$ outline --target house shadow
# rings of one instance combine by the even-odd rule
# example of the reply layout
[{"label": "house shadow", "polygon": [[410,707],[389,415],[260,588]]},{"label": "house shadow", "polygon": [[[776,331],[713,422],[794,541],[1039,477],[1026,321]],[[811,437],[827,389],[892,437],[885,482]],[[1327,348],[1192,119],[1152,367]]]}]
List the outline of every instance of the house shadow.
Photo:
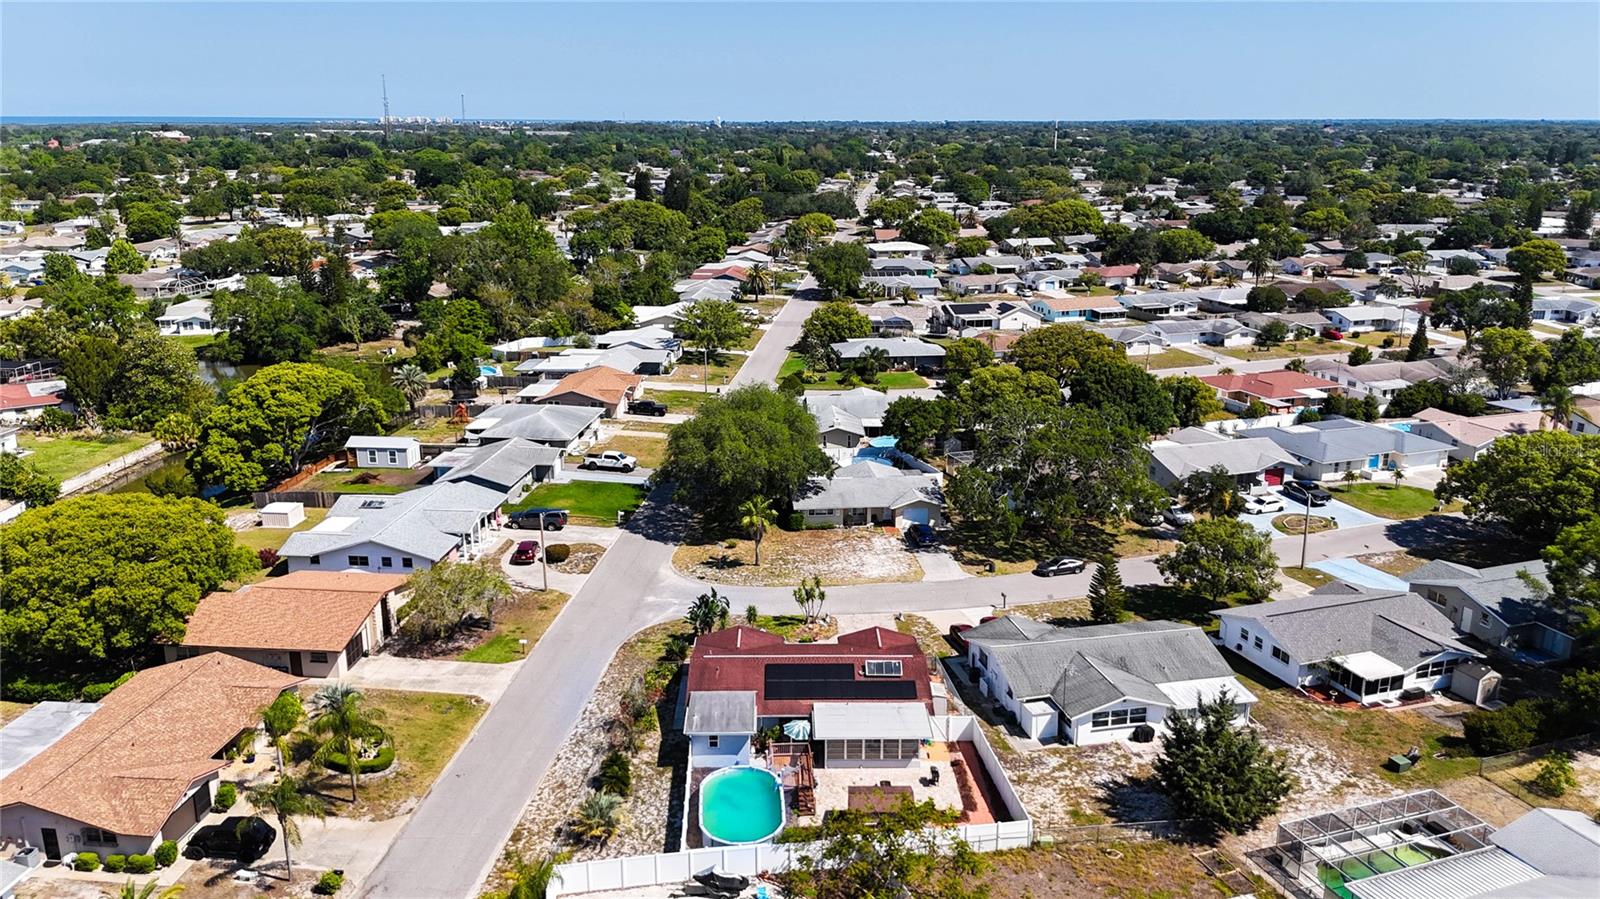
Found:
[{"label": "house shadow", "polygon": [[1529,560],[1538,557],[1540,547],[1501,527],[1476,523],[1462,517],[1445,515],[1429,515],[1419,518],[1393,522],[1383,530],[1387,538],[1411,554],[1425,559],[1450,561],[1476,568]]}]

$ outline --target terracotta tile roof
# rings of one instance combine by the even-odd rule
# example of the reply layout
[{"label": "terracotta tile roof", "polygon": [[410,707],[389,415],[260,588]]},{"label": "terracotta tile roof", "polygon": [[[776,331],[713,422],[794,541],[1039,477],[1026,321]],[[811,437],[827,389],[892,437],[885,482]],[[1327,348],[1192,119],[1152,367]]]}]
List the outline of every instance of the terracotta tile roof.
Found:
[{"label": "terracotta tile roof", "polygon": [[926,659],[914,637],[878,626],[842,635],[833,643],[788,643],[779,635],[742,625],[704,635],[697,640],[690,661],[687,691],[754,691],[759,716],[809,716],[813,699],[768,700],[765,696],[766,667],[770,664],[853,664],[857,681],[866,680],[862,663],[868,659],[901,660],[903,674],[898,678],[872,677],[871,681],[902,680],[915,684],[917,702],[931,703],[930,675]]},{"label": "terracotta tile roof", "polygon": [[1304,390],[1337,390],[1338,384],[1312,375],[1286,370],[1241,374],[1204,376],[1200,379],[1218,389],[1229,392],[1240,392],[1265,399],[1285,399],[1301,397]]},{"label": "terracotta tile roof", "polygon": [[372,573],[301,571],[246,587],[236,592],[214,592],[201,600],[190,619],[183,645],[198,647],[287,650],[341,652],[384,596],[402,588],[407,580],[405,576]]},{"label": "terracotta tile roof", "polygon": [[96,713],[0,782],[0,810],[21,803],[127,836],[155,836],[194,781],[220,769],[226,763],[214,757],[242,731],[258,723],[260,709],[303,680],[223,653],[211,653],[142,671],[105,697]]},{"label": "terracotta tile roof", "polygon": [[640,376],[605,366],[595,366],[564,377],[541,398],[541,402],[549,402],[554,397],[569,393],[599,400],[609,405],[619,404],[628,392],[643,382]]},{"label": "terracotta tile roof", "polygon": [[1139,266],[1135,264],[1105,266],[1096,268],[1092,267],[1086,267],[1085,271],[1092,271],[1097,273],[1103,278],[1130,278],[1136,276]]}]

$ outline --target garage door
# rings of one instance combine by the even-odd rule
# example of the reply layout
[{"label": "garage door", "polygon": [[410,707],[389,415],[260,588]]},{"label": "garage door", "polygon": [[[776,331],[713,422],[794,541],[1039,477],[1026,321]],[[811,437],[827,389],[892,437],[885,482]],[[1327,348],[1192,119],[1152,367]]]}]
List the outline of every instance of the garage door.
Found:
[{"label": "garage door", "polygon": [[929,524],[931,520],[931,511],[928,507],[912,506],[903,509],[899,511],[899,517],[905,521],[912,523]]},{"label": "garage door", "polygon": [[1284,479],[1284,469],[1280,467],[1266,469],[1263,473],[1265,483],[1270,486],[1277,486],[1282,484]]}]

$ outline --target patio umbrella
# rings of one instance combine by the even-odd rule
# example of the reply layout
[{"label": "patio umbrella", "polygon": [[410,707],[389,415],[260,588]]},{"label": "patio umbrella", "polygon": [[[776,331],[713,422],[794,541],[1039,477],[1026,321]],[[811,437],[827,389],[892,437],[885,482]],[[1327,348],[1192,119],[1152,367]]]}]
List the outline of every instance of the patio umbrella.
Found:
[{"label": "patio umbrella", "polygon": [[802,741],[809,740],[812,728],[811,723],[808,719],[796,719],[785,723],[782,727],[783,733],[792,739]]}]

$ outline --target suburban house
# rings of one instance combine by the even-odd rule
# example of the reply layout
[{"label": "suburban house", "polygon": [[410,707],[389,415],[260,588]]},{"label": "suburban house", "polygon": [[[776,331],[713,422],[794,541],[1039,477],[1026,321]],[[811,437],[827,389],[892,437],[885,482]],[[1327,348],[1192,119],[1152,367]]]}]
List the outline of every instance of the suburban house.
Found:
[{"label": "suburban house", "polygon": [[1159,319],[1144,326],[1149,332],[1160,337],[1166,346],[1200,345],[1223,347],[1247,346],[1254,343],[1259,332],[1231,318],[1210,318],[1206,319]]},{"label": "suburban house", "polygon": [[923,258],[928,252],[930,247],[910,241],[896,240],[866,244],[867,254],[872,258],[891,258],[906,257]]},{"label": "suburban house", "polygon": [[1450,445],[1449,458],[1461,461],[1470,461],[1475,459],[1501,437],[1531,433],[1545,428],[1550,424],[1544,413],[1539,411],[1509,412],[1473,417],[1464,416],[1434,408],[1429,408],[1417,412],[1410,424],[1411,433]]},{"label": "suburban house", "polygon": [[861,387],[846,391],[809,391],[799,396],[799,401],[816,419],[822,446],[854,448],[864,439],[881,433],[883,415],[891,401],[886,393],[865,387]]},{"label": "suburban house", "polygon": [[64,406],[65,380],[42,380],[22,383],[0,383],[0,423],[15,423],[32,420],[42,414],[45,409]]},{"label": "suburban house", "polygon": [[1215,388],[1228,411],[1243,412],[1253,400],[1259,400],[1272,412],[1286,412],[1319,405],[1328,395],[1341,393],[1339,385],[1329,380],[1305,373],[1285,369],[1265,372],[1208,375],[1199,379]]},{"label": "suburban house", "polygon": [[943,367],[945,352],[943,347],[911,337],[896,337],[892,338],[864,338],[848,340],[832,344],[832,348],[844,362],[854,362],[870,349],[882,350],[887,354],[889,367],[896,369],[919,370],[937,370]]},{"label": "suburban house", "polygon": [[1600,288],[1600,267],[1569,268],[1563,272],[1563,278],[1568,282],[1585,288],[1592,289]]},{"label": "suburban house", "polygon": [[214,592],[201,599],[190,618],[182,644],[162,647],[168,662],[216,651],[299,677],[338,678],[391,637],[396,625],[395,613],[405,602],[406,575],[347,572],[296,571],[230,592]]},{"label": "suburban house", "polygon": [[1151,459],[1150,474],[1159,486],[1169,489],[1192,474],[1221,466],[1234,476],[1240,489],[1246,492],[1257,486],[1275,486],[1281,484],[1297,461],[1273,441],[1262,438],[1229,438],[1201,428],[1185,428],[1162,440],[1152,442],[1149,449]]},{"label": "suburban house", "polygon": [[367,571],[405,574],[459,558],[471,558],[491,546],[487,532],[499,517],[499,508],[507,499],[505,491],[463,478],[391,494],[345,494],[335,501],[326,518],[309,528],[293,533],[278,552],[291,571]]},{"label": "suburban house", "polygon": [[1330,695],[1342,694],[1364,704],[1393,703],[1407,690],[1432,692],[1451,688],[1453,675],[1462,662],[1483,657],[1457,638],[1432,604],[1412,592],[1319,592],[1308,595],[1253,605],[1222,608],[1212,612],[1220,619],[1219,644],[1250,661],[1292,688],[1316,688]]},{"label": "suburban house", "polygon": [[947,267],[950,272],[956,275],[971,275],[978,267],[987,265],[997,273],[1006,274],[1015,274],[1027,268],[1028,260],[1016,255],[992,255],[994,256],[960,257],[949,260]]},{"label": "suburban house", "polygon": [[950,279],[950,287],[956,294],[964,296],[986,294],[1016,294],[1023,286],[1022,280],[1015,275],[1004,273],[976,274],[956,275]]},{"label": "suburban house", "polygon": [[1330,325],[1326,317],[1316,312],[1294,313],[1287,312],[1275,313],[1266,313],[1246,311],[1239,311],[1232,314],[1238,321],[1259,331],[1269,323],[1275,321],[1283,323],[1291,335],[1297,332],[1319,333]]},{"label": "suburban house", "polygon": [[1265,427],[1240,430],[1239,437],[1266,437],[1297,459],[1296,477],[1320,481],[1341,479],[1346,472],[1354,471],[1370,478],[1381,472],[1439,467],[1444,465],[1451,445],[1396,428],[1337,417],[1281,427]]},{"label": "suburban house", "polygon": [[515,502],[536,484],[553,480],[561,465],[563,450],[520,438],[513,438],[477,446],[460,447],[435,456],[426,463],[434,472],[434,483],[470,483],[496,491],[503,497],[503,502]]},{"label": "suburban house", "polygon": [[1125,309],[1114,297],[1072,296],[1044,296],[1036,295],[1029,305],[1045,323],[1094,322],[1123,319],[1126,315]]},{"label": "suburban house", "polygon": [[1166,730],[1167,717],[1192,714],[1198,706],[1226,694],[1233,701],[1238,724],[1246,724],[1255,697],[1241,685],[1221,655],[1200,628],[1166,621],[1145,621],[1071,628],[1054,627],[1015,614],[995,618],[965,632],[967,663],[978,679],[981,691],[1011,713],[1028,737],[1083,745],[1132,740],[1147,742]]},{"label": "suburban house", "polygon": [[538,403],[601,409],[605,417],[616,417],[637,397],[642,381],[640,376],[604,366],[596,366],[567,376],[534,401]]},{"label": "suburban house", "polygon": [[211,315],[211,302],[207,299],[191,299],[168,306],[155,320],[159,331],[163,336],[206,335],[215,334],[219,330],[214,325]]},{"label": "suburban house", "polygon": [[[895,302],[875,304],[863,310],[871,324],[873,336],[886,337],[908,336],[919,333],[925,333],[928,329],[931,318],[935,310],[929,306]],[[937,294],[937,283],[932,295]]]},{"label": "suburban house", "polygon": [[936,271],[934,264],[923,259],[914,257],[869,258],[870,270],[862,276],[866,278],[876,278],[892,276],[932,276]]},{"label": "suburban house", "polygon": [[1585,397],[1576,401],[1574,409],[1569,418],[1567,426],[1571,433],[1578,434],[1600,434],[1600,398],[1594,397]]},{"label": "suburban house", "polygon": [[1574,297],[1547,297],[1535,296],[1532,302],[1531,318],[1535,321],[1542,321],[1565,325],[1589,326],[1600,322],[1600,302],[1593,300]]},{"label": "suburban house", "polygon": [[809,719],[810,740],[822,743],[822,767],[884,767],[910,765],[922,758],[922,743],[932,738],[929,714],[946,714],[943,686],[935,693],[926,659],[914,637],[878,626],[841,635],[833,643],[789,643],[776,634],[742,625],[699,636],[689,659],[683,732],[690,738],[690,768],[718,768],[751,763],[755,734],[798,719]]},{"label": "suburban house", "polygon": [[1056,292],[1067,291],[1076,281],[1078,276],[1077,272],[1057,270],[1036,270],[1023,273],[1022,277],[1023,285],[1027,290]]},{"label": "suburban house", "polygon": [[1449,373],[1446,364],[1428,360],[1404,361],[1375,361],[1352,367],[1345,359],[1324,357],[1305,360],[1307,372],[1336,382],[1343,386],[1346,395],[1358,398],[1373,396],[1378,400],[1380,410],[1385,407],[1396,392],[1417,383],[1439,379]]},{"label": "suburban house", "polygon": [[344,448],[349,456],[349,462],[352,467],[374,468],[411,469],[421,463],[421,446],[418,438],[365,435],[356,435],[347,439]]},{"label": "suburban house", "polygon": [[863,460],[836,469],[830,476],[814,478],[793,503],[794,510],[803,514],[807,526],[854,526],[877,525],[904,527],[914,524],[942,525],[943,496],[938,475],[899,468],[885,461]]},{"label": "suburban house", "polygon": [[1085,271],[1091,271],[1099,276],[1103,285],[1110,288],[1125,287],[1133,284],[1137,278],[1139,266],[1135,264],[1126,264],[1111,266],[1086,267]]},{"label": "suburban house", "polygon": [[625,372],[646,375],[660,375],[670,372],[682,355],[681,344],[674,340],[651,345],[642,345],[636,342],[619,343],[608,348],[569,349],[552,356],[530,358],[518,364],[514,370],[520,374],[533,375],[545,380],[559,380],[577,372],[590,368],[604,366]]},{"label": "suburban house", "polygon": [[1570,657],[1575,639],[1563,629],[1567,620],[1522,575],[1544,582],[1547,578],[1546,564],[1541,560],[1477,569],[1442,560],[1434,560],[1403,576],[1412,591],[1435,604],[1456,630],[1519,660],[1540,663],[1563,660]]},{"label": "suburban house", "polygon": [[210,809],[218,773],[227,763],[221,755],[240,735],[259,726],[261,708],[304,680],[222,653],[212,653],[143,670],[105,696],[94,711],[0,781],[0,835],[42,850],[45,859],[58,861],[71,852],[92,851],[101,854],[151,854],[163,840],[183,841]]},{"label": "suburban house", "polygon": [[1326,308],[1322,313],[1334,328],[1347,335],[1376,331],[1394,331],[1406,328],[1414,330],[1420,319],[1416,313],[1392,305],[1374,304]]},{"label": "suburban house", "polygon": [[503,404],[486,409],[465,426],[465,435],[468,442],[483,444],[517,438],[570,451],[596,439],[602,410],[598,408],[558,405]]},{"label": "suburban house", "polygon": [[1198,312],[1199,299],[1195,295],[1187,293],[1150,292],[1148,293],[1123,295],[1117,299],[1130,318],[1146,321],[1154,321],[1158,319],[1184,317]]},{"label": "suburban house", "polygon": [[880,286],[885,296],[901,296],[908,290],[919,299],[931,299],[937,297],[942,285],[938,279],[929,275],[881,275],[869,273],[863,276],[864,282]]}]

